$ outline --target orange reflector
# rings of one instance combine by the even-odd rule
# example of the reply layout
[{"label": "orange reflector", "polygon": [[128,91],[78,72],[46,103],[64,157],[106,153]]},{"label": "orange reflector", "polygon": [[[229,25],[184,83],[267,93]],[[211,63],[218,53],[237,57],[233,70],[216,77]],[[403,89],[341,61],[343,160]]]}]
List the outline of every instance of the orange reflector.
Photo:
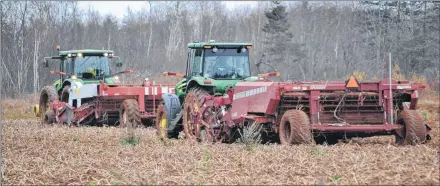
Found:
[{"label": "orange reflector", "polygon": [[57,50],[60,50],[60,46],[58,44],[56,47]]},{"label": "orange reflector", "polygon": [[205,44],[204,48],[211,48],[211,46],[206,46]]},{"label": "orange reflector", "polygon": [[346,85],[346,88],[359,88],[359,84],[355,78],[354,76],[351,76],[348,81]]},{"label": "orange reflector", "polygon": [[252,48],[252,46],[247,46],[247,50],[248,49]]},{"label": "orange reflector", "polygon": [[258,74],[259,77],[265,77],[276,76],[280,76],[280,72],[268,72],[270,73]]},{"label": "orange reflector", "polygon": [[163,75],[166,76],[172,76],[183,77],[184,79],[185,75],[184,74],[172,72],[163,72]]}]

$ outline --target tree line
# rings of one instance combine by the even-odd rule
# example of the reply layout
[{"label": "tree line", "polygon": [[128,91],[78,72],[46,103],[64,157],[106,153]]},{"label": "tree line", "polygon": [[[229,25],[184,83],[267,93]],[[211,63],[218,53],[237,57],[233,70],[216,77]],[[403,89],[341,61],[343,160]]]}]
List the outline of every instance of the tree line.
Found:
[{"label": "tree line", "polygon": [[146,1],[147,8],[137,11],[127,9],[124,17],[119,19],[113,15],[101,15],[97,10],[80,8],[78,2],[46,1],[1,1],[1,63],[2,94],[10,97],[32,93],[38,93],[41,87],[50,84],[55,77],[49,73],[48,69],[42,67],[43,57],[56,55],[55,45],[61,45],[61,50],[80,49],[111,49],[123,60],[125,69],[135,69],[135,73],[130,75],[138,78],[157,77],[164,71],[184,72],[186,64],[187,44],[194,41],[239,42],[250,42],[254,44],[251,54],[252,74],[276,70],[281,72],[283,81],[292,80],[310,81],[323,80],[341,80],[356,70],[364,72],[370,77],[383,77],[387,69],[388,52],[392,52],[392,62],[398,65],[405,76],[422,75],[438,85],[440,58],[439,36],[440,24],[440,3],[425,1],[394,1],[390,2],[378,1],[356,2],[258,2],[254,7],[242,6],[230,10],[220,1],[170,2]]}]

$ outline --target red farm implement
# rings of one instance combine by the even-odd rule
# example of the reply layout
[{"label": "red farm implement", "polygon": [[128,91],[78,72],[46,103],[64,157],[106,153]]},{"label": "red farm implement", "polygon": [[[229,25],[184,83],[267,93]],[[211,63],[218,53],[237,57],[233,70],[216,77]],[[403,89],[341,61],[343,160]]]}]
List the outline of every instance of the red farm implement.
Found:
[{"label": "red farm implement", "polygon": [[355,137],[368,137],[382,135],[394,135],[398,144],[416,144],[423,143],[430,139],[429,133],[431,129],[424,121],[423,117],[417,111],[418,91],[425,89],[423,85],[407,81],[391,81],[391,94],[389,80],[359,82],[352,76],[348,81],[310,82],[272,82],[268,81],[250,82],[238,82],[234,88],[229,89],[224,96],[218,96],[206,95],[202,98],[196,95],[188,94],[185,100],[184,113],[184,131],[187,138],[196,138],[200,140],[217,141],[234,141],[237,130],[243,130],[244,126],[256,122],[262,125],[264,136],[272,136],[283,144],[321,143],[326,142],[330,144],[335,142],[339,139],[349,139]]},{"label": "red farm implement", "polygon": [[162,93],[174,93],[174,85],[155,85],[148,81],[146,81],[141,85],[116,84],[110,85],[104,83],[101,81],[97,84],[83,84],[79,82],[72,82],[68,90],[68,98],[63,101],[60,100],[55,90],[52,86],[46,86],[41,93],[40,102],[40,113],[45,114],[41,116],[43,123],[63,123],[81,125],[97,124],[98,125],[106,124],[115,125],[125,128],[128,124],[136,126],[142,123],[146,125],[152,125],[154,121],[157,108],[162,99]]}]

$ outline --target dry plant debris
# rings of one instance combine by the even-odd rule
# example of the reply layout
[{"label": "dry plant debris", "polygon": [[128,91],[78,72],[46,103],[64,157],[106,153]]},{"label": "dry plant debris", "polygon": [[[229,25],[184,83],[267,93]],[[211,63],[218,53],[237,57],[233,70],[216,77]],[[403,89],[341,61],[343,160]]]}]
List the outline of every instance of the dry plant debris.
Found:
[{"label": "dry plant debris", "polygon": [[23,118],[33,118],[29,110],[31,101],[10,100],[2,101],[4,120],[2,153],[4,160],[2,184],[26,185],[31,184],[79,184],[83,185],[106,184],[149,184],[154,185],[173,184],[197,184],[208,185],[230,184],[253,185],[282,184],[286,185],[317,184],[321,185],[334,184],[352,185],[365,184],[376,185],[381,184],[440,185],[440,142],[439,103],[433,99],[420,101],[419,110],[432,128],[433,140],[427,144],[415,146],[398,146],[394,144],[394,137],[374,137],[362,139],[355,139],[332,146],[312,145],[297,145],[288,147],[277,145],[252,145],[252,151],[244,144],[217,144],[213,145],[192,143],[184,140],[174,140],[162,141],[156,138],[154,129],[136,129],[134,138],[128,138],[125,130],[111,127],[71,127],[56,125],[40,125],[35,119],[23,120]]},{"label": "dry plant debris", "polygon": [[332,146],[310,145],[300,145],[288,147],[277,145],[258,145],[251,151],[246,150],[245,144],[218,144],[212,145],[191,143],[184,140],[171,140],[164,142],[156,138],[154,129],[136,129],[137,142],[131,144],[127,144],[125,130],[111,127],[107,128],[91,127],[75,127],[40,125],[34,120],[8,120],[4,124],[3,147],[2,151],[5,162],[4,177],[3,183],[20,185],[31,184],[160,184],[314,184],[407,184],[440,185],[438,150],[438,142],[416,146],[394,146],[392,137],[377,137],[353,140],[347,143],[342,143]]}]

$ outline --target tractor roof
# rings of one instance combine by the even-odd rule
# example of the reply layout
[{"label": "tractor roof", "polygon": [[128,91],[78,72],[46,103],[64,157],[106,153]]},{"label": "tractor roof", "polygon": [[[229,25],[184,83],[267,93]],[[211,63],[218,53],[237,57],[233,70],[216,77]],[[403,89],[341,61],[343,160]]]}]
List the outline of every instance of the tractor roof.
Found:
[{"label": "tractor roof", "polygon": [[84,49],[82,50],[73,50],[63,51],[59,51],[59,55],[64,56],[69,54],[70,52],[71,54],[82,53],[83,55],[94,54],[102,54],[107,53],[109,54],[114,52],[111,50],[102,50],[88,49]]},{"label": "tractor roof", "polygon": [[248,46],[252,46],[252,44],[250,43],[240,43],[226,42],[216,43],[216,42],[212,40],[208,42],[197,42],[189,43],[188,46],[190,48],[203,48],[205,46],[215,46],[232,47]]}]

